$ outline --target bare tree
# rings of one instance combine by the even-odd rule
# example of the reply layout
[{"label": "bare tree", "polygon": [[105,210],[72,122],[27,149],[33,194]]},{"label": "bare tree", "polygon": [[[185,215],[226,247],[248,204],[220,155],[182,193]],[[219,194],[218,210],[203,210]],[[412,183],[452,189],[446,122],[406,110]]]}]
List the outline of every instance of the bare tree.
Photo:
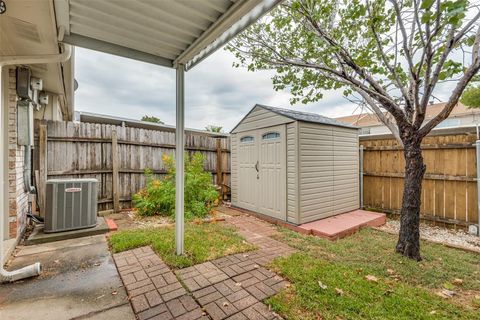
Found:
[{"label": "bare tree", "polygon": [[[291,0],[282,4],[267,17],[250,28],[234,40],[227,49],[235,53],[238,60],[234,66],[247,66],[249,70],[272,69],[276,71],[273,81],[274,88],[278,90],[288,89],[292,94],[291,103],[309,103],[321,99],[325,90],[341,89],[347,98],[361,100],[361,105],[375,114],[388,127],[404,150],[404,157],[406,161],[403,199],[401,213],[401,227],[396,252],[413,259],[420,260],[419,229],[422,181],[426,168],[422,158],[421,141],[438,124],[448,117],[468,83],[480,68],[479,48],[480,37],[478,4],[466,0],[454,1],[426,0],[354,0],[350,1],[302,0]],[[438,85],[447,81],[454,81],[453,89],[442,111],[429,121],[425,121],[426,108]]]}]

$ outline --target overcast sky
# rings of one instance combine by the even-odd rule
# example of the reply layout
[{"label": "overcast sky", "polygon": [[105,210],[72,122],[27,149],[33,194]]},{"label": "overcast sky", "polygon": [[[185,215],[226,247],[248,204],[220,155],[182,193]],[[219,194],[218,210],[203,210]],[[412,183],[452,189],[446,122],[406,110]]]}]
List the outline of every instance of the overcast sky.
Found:
[{"label": "overcast sky", "polygon": [[[325,116],[334,117],[349,115],[360,112],[357,106],[347,101],[338,92],[327,92],[321,101],[312,104],[291,106],[289,102],[290,94],[286,92],[277,92],[272,88],[271,72],[249,72],[245,69],[231,67],[235,57],[229,52],[221,49],[185,74],[186,88],[186,127],[200,129],[208,125],[218,125],[223,127],[226,132],[230,131],[256,103],[317,113]],[[167,124],[175,124],[175,71],[170,69],[76,47],[75,65],[75,76],[79,84],[75,97],[75,110],[86,111],[135,119],[139,119],[144,115],[156,116]],[[453,82],[440,87],[438,97],[445,99]]]},{"label": "overcast sky", "polygon": [[[229,52],[220,50],[185,74],[186,106],[185,114],[187,127],[201,129],[210,124],[223,126],[225,131],[229,131],[257,103],[312,112],[332,117],[352,114],[356,107],[334,92],[325,95],[324,99],[315,104],[291,106],[289,102],[289,92],[277,92],[272,88],[271,72],[249,72],[245,69],[231,67],[235,57]],[[75,76],[79,84],[78,89],[75,94],[75,110],[86,111],[135,119],[139,119],[144,115],[156,116],[168,124],[175,124],[175,70],[76,47],[75,65]]]}]

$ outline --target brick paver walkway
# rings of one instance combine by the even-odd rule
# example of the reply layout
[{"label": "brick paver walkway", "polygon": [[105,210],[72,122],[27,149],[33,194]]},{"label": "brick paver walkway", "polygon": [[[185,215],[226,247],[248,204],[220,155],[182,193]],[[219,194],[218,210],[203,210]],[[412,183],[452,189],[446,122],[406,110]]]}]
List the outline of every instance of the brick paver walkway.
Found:
[{"label": "brick paver walkway", "polygon": [[200,319],[204,313],[194,299],[190,296],[174,274],[168,267],[153,251],[150,247],[142,247],[136,249],[114,254],[114,259],[123,282],[126,288],[134,311],[138,319],[142,320],[147,319],[160,319],[164,320],[171,319]]},{"label": "brick paver walkway", "polygon": [[173,272],[166,265],[153,251],[149,246],[114,254],[114,259],[121,277],[129,295],[133,309],[138,319],[178,319],[182,320],[191,319],[233,320],[280,319],[280,317],[272,312],[261,301],[279,292],[288,283],[280,277],[264,267],[276,257],[292,254],[294,249],[269,237],[278,232],[273,226],[252,216],[244,215],[227,218],[227,223],[235,226],[240,234],[259,248],[255,251],[227,256]]}]

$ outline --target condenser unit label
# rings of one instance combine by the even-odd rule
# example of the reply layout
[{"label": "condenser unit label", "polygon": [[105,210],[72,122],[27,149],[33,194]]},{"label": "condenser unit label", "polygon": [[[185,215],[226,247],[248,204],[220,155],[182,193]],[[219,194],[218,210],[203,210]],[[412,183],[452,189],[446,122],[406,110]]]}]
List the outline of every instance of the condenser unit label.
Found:
[{"label": "condenser unit label", "polygon": [[67,188],[66,187],[65,192],[72,193],[77,192],[81,192],[82,188],[72,187],[71,188]]}]

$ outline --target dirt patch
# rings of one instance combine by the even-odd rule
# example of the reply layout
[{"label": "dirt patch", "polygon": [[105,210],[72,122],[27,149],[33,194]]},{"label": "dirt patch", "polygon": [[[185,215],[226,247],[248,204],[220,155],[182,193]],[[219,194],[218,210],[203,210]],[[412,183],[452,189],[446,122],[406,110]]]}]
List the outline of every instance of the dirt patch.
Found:
[{"label": "dirt patch", "polygon": [[[152,228],[163,227],[167,226],[174,225],[174,219],[169,217],[159,216],[141,216],[134,210],[130,210],[112,214],[104,216],[105,218],[114,220],[118,227],[118,230],[124,230],[140,228]],[[219,206],[213,210],[211,215],[201,219],[194,219],[193,222],[203,223],[207,222],[216,221],[223,221],[228,215],[226,210],[223,206]]]},{"label": "dirt patch", "polygon": [[114,220],[118,227],[118,230],[125,230],[139,228],[146,228],[167,226],[172,224],[173,220],[168,217],[158,216],[154,216],[148,217],[140,216],[133,210],[129,211],[124,211],[117,213],[115,213],[105,216],[105,218]]}]

